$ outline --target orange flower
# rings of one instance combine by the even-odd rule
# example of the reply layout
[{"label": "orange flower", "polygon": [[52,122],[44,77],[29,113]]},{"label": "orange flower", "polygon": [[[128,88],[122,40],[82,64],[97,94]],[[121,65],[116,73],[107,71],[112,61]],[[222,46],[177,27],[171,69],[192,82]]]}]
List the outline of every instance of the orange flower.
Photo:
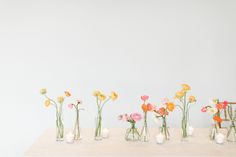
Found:
[{"label": "orange flower", "polygon": [[195,96],[189,96],[189,102],[191,103],[196,102],[196,100]]},{"label": "orange flower", "polygon": [[147,112],[148,110],[148,106],[146,104],[142,104],[142,108],[143,112]]},{"label": "orange flower", "polygon": [[218,116],[214,116],[214,118],[213,119],[218,122],[221,123],[222,121],[222,119]]},{"label": "orange flower", "polygon": [[169,102],[165,105],[167,105],[167,110],[171,111],[172,113],[173,109],[174,111],[175,105],[173,102]]},{"label": "orange flower", "polygon": [[71,93],[67,91],[65,91],[65,95],[68,97],[72,96],[71,95]]},{"label": "orange flower", "polygon": [[182,84],[182,87],[184,91],[192,90],[191,89],[191,87],[187,84]]},{"label": "orange flower", "polygon": [[180,99],[184,96],[185,93],[182,91],[180,91],[176,93],[175,98]]},{"label": "orange flower", "polygon": [[217,105],[216,103],[216,108],[219,110],[223,109],[223,104],[222,103],[218,103]]}]

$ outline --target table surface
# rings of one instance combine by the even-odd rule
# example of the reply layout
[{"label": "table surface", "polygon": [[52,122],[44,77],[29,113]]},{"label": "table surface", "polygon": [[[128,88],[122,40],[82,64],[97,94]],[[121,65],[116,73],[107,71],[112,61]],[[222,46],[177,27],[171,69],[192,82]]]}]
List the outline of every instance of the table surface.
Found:
[{"label": "table surface", "polygon": [[160,145],[155,143],[155,136],[158,132],[158,129],[150,129],[150,133],[151,137],[149,142],[137,142],[125,141],[124,137],[125,129],[110,129],[110,139],[104,139],[101,141],[97,141],[93,140],[93,129],[86,129],[82,130],[83,139],[79,141],[74,142],[73,144],[69,144],[64,141],[62,142],[55,142],[55,129],[50,129],[46,130],[44,134],[26,151],[25,155],[28,156],[232,156],[236,157],[236,143],[226,142],[222,145],[217,144],[209,139],[209,129],[195,129],[193,136],[188,138],[188,141],[182,142],[180,136],[180,129],[170,129],[171,139]]}]

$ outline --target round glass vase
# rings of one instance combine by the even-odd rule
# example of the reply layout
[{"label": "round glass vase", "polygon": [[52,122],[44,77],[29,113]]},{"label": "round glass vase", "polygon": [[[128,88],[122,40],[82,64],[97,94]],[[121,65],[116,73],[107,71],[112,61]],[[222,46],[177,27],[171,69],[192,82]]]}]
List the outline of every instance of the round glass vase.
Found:
[{"label": "round glass vase", "polygon": [[100,140],[104,139],[102,137],[102,131],[101,133],[102,129],[102,119],[101,112],[99,112],[97,117],[95,119],[96,126],[95,130],[95,134],[94,139],[99,141]]},{"label": "round glass vase", "polygon": [[140,139],[140,135],[137,128],[135,127],[135,123],[131,123],[131,127],[126,130],[125,139],[127,141],[139,141]]},{"label": "round glass vase", "polygon": [[228,128],[227,135],[227,141],[232,142],[236,142],[236,127],[233,125],[232,125]]}]

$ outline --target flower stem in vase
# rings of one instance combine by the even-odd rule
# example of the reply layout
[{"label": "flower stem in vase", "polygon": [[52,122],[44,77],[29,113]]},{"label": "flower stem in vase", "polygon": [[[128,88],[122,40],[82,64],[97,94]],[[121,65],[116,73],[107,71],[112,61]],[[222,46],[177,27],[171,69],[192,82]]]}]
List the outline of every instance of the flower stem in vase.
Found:
[{"label": "flower stem in vase", "polygon": [[229,128],[228,127],[227,137],[227,141],[232,142],[236,142],[236,128],[234,118],[235,120],[233,113],[233,109],[231,105],[228,105],[228,113],[230,120],[231,124]]},{"label": "flower stem in vase", "polygon": [[135,123],[131,123],[131,128],[129,128],[126,130],[125,139],[128,141],[138,141],[140,139],[140,135],[136,127],[135,128]]},{"label": "flower stem in vase", "polygon": [[80,128],[79,117],[79,110],[80,109],[76,108],[76,120],[74,128],[74,140],[80,140],[81,138]]},{"label": "flower stem in vase", "polygon": [[102,119],[101,110],[99,110],[98,113],[98,115],[96,119],[96,125],[95,134],[95,138],[93,139],[98,140],[102,140],[101,130],[102,128]]},{"label": "flower stem in vase", "polygon": [[166,117],[162,117],[163,120],[161,129],[161,133],[165,136],[165,140],[169,140],[170,136],[169,132],[166,121]]},{"label": "flower stem in vase", "polygon": [[56,115],[56,128],[57,126],[56,131],[56,136],[57,134],[56,139],[58,141],[63,141],[64,139],[64,126],[62,120],[62,115],[61,105],[60,105],[59,112],[57,108]]},{"label": "flower stem in vase", "polygon": [[147,112],[144,112],[144,123],[141,131],[141,135],[140,140],[144,142],[148,142],[149,140],[150,135],[149,132],[147,124]]}]

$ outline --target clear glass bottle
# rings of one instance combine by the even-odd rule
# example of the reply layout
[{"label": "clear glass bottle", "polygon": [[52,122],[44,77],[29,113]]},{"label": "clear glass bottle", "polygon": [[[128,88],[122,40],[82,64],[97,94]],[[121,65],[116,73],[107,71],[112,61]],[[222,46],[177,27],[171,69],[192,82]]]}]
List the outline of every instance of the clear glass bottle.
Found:
[{"label": "clear glass bottle", "polygon": [[131,123],[131,127],[126,130],[125,139],[128,141],[136,141],[140,140],[140,135],[137,128],[135,127],[135,123]]}]

